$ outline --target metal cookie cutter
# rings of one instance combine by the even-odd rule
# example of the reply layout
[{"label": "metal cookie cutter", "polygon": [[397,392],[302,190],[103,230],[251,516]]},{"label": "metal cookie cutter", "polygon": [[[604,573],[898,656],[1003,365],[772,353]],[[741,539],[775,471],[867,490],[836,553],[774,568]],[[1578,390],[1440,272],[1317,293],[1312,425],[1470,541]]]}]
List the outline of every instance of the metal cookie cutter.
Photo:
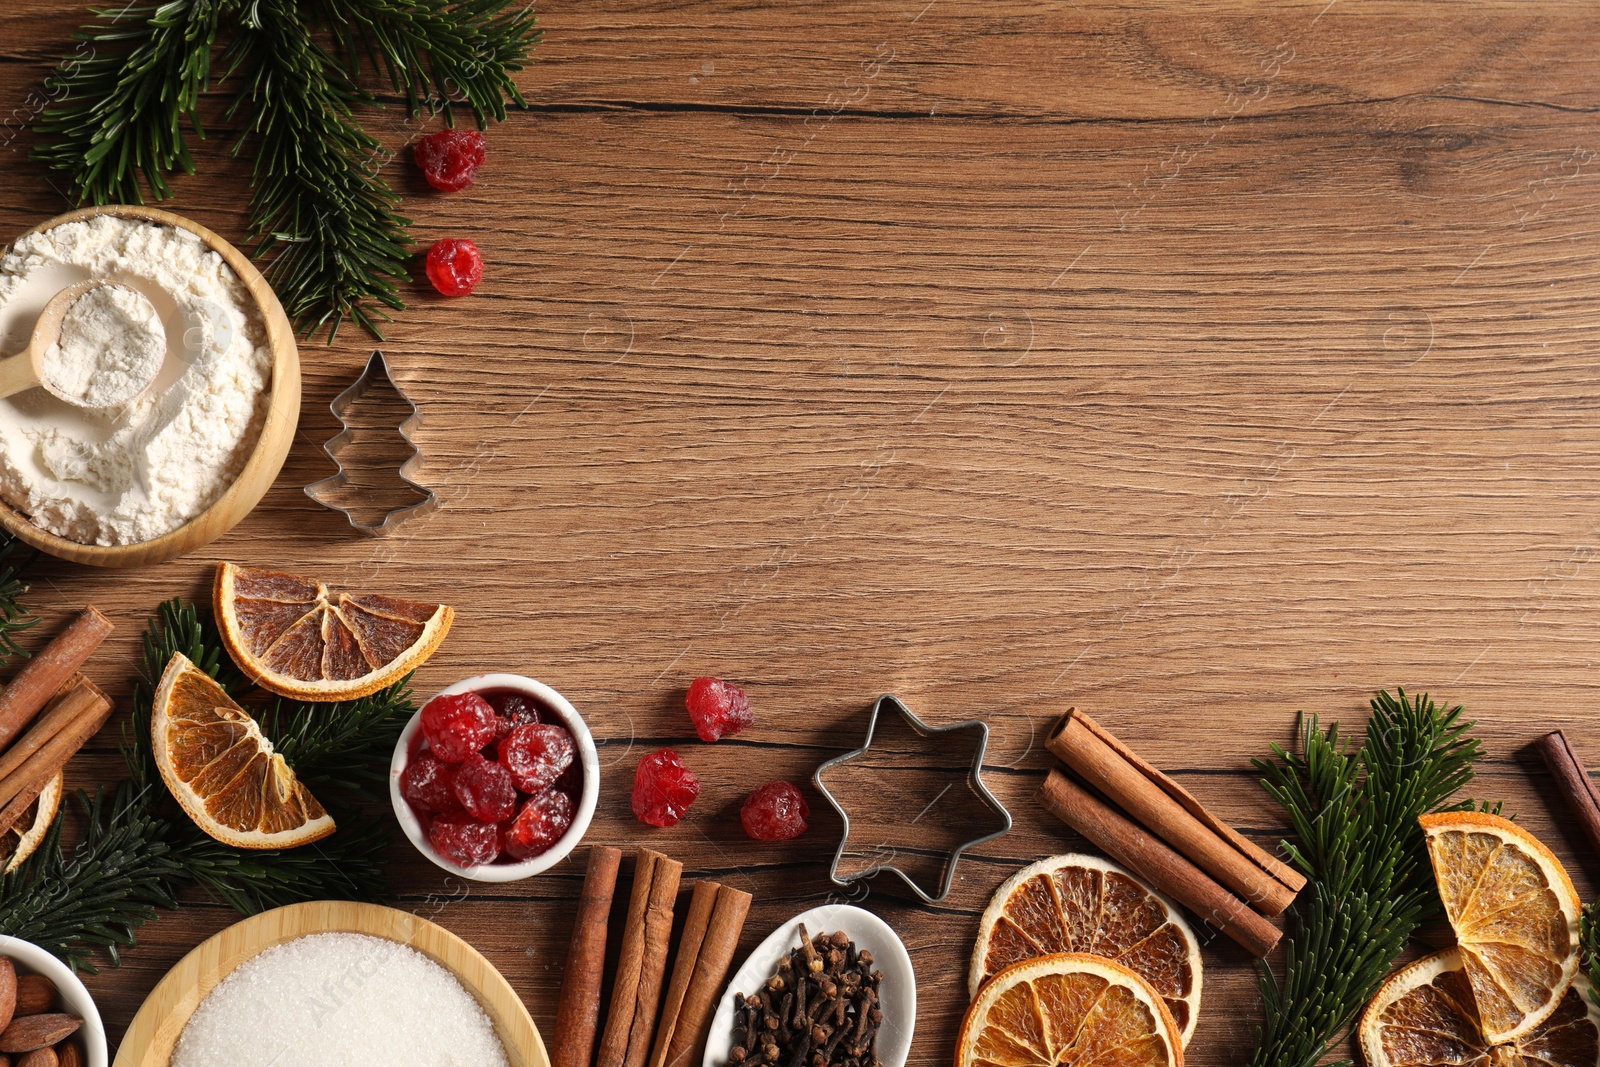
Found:
[{"label": "metal cookie cutter", "polygon": [[[415,481],[411,475],[423,458],[411,435],[422,422],[422,411],[394,380],[381,350],[374,350],[361,374],[330,403],[330,411],[341,423],[342,431],[324,443],[323,450],[338,468],[334,475],[305,486],[306,495],[320,504],[343,513],[353,528],[374,535],[388,534],[404,522],[432,511],[438,505],[438,497],[433,491]],[[354,509],[330,502],[323,496],[348,484],[350,475],[338,456],[356,436],[345,418],[351,407],[374,389],[387,385],[411,412],[395,429],[411,448],[411,455],[398,466],[399,479],[423,496],[419,502],[390,510],[376,523],[362,523]]]},{"label": "metal cookie cutter", "polygon": [[[813,776],[813,784],[838,813],[843,823],[843,832],[829,872],[830,879],[836,885],[844,887],[886,871],[894,873],[924,902],[930,904],[940,902],[950,893],[958,860],[969,849],[998,838],[1010,830],[1013,818],[982,781],[981,774],[989,731],[985,722],[974,720],[938,727],[931,727],[920,719],[897,697],[885,694],[876,701],[871,711],[866,738],[861,747],[819,765]],[[848,813],[826,786],[824,779],[830,772],[847,766],[871,750],[880,715],[886,708],[895,713],[923,740],[964,731],[974,732],[974,753],[968,780],[974,795],[998,820],[997,829],[959,844],[945,854],[940,886],[937,892],[930,894],[904,870],[890,860],[844,876],[839,875],[839,867],[848,849],[850,838],[850,821]]]}]

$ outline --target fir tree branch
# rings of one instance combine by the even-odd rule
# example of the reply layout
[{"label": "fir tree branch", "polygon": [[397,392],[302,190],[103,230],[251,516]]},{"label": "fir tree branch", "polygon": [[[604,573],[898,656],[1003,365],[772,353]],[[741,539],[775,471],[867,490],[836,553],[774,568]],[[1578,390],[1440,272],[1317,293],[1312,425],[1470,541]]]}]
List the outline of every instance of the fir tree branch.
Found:
[{"label": "fir tree branch", "polygon": [[257,720],[277,750],[320,799],[326,788],[343,790],[378,804],[388,804],[388,768],[396,741],[417,705],[412,701],[409,676],[381,691],[353,701],[308,706],[276,700]]},{"label": "fir tree branch", "polygon": [[19,562],[12,560],[21,543],[14,535],[7,533],[0,537],[0,664],[14,657],[29,655],[16,642],[17,635],[33,626],[37,620],[23,604],[21,598],[29,591],[22,574],[37,555],[36,551],[26,560]]},{"label": "fir tree branch", "polygon": [[506,101],[526,106],[510,74],[522,70],[528,54],[539,39],[531,3],[515,0],[307,0],[312,16],[339,42],[339,52],[352,78],[360,76],[362,55],[386,74],[394,91],[404,97],[409,115],[441,112],[451,125],[453,100],[461,99],[472,111],[480,127],[506,118]]},{"label": "fir tree branch", "polygon": [[59,843],[64,817],[58,814],[41,845],[16,870],[0,878],[0,931],[31,941],[58,956],[75,969],[95,972],[92,959],[95,948],[103,951],[113,966],[120,965],[120,949],[136,944],[135,928],[157,917],[155,909],[175,907],[175,891],[188,875],[167,841],[167,823],[150,815],[149,795],[124,780],[109,802],[99,790],[92,801],[81,790],[75,795],[86,815],[85,835],[66,858]]},{"label": "fir tree branch", "polygon": [[[296,901],[316,899],[384,900],[389,893],[382,855],[395,836],[388,808],[387,770],[400,731],[417,708],[410,698],[409,677],[389,688],[359,700],[309,705],[275,699],[265,711],[255,713],[263,732],[334,818],[339,829],[331,839],[290,850],[240,850],[211,839],[173,805],[166,805],[173,825],[172,842],[187,879],[245,915]],[[162,604],[146,631],[138,681],[134,685],[129,731],[124,735],[124,756],[134,780],[160,798],[167,796],[151,751],[150,724],[152,696],[172,655],[180,652],[212,676],[241,704],[255,692],[226,654],[214,624],[195,607],[173,599]]]},{"label": "fir tree branch", "polygon": [[144,202],[141,175],[156,200],[172,195],[165,176],[176,168],[192,174],[195,167],[181,128],[187,120],[199,137],[204,135],[195,116],[196,103],[209,84],[211,55],[222,14],[233,6],[232,0],[169,0],[153,6],[124,5],[99,12],[97,20],[73,36],[81,45],[46,78],[45,95],[60,103],[43,111],[34,128],[42,140],[32,154],[50,168],[68,174],[73,197],[97,204]]},{"label": "fir tree branch", "polygon": [[353,120],[351,107],[362,96],[341,67],[314,40],[291,0],[254,0],[224,60],[230,78],[237,72],[243,81],[229,116],[248,105],[245,132],[234,151],[252,142],[255,153],[249,229],[256,258],[273,257],[265,274],[297,327],[307,335],[327,326],[330,344],[345,318],[381,337],[378,321],[404,306],[397,285],[406,278],[408,220],[397,213],[398,198],[379,175],[381,146]]},{"label": "fir tree branch", "polygon": [[1591,985],[1589,993],[1592,1002],[1600,1007],[1600,900],[1585,906],[1580,916],[1580,964]]},{"label": "fir tree branch", "polygon": [[1254,760],[1265,787],[1287,812],[1298,843],[1284,845],[1291,860],[1310,880],[1290,912],[1281,986],[1263,963],[1259,982],[1265,1018],[1252,1067],[1314,1067],[1349,1026],[1388,973],[1413,930],[1440,907],[1417,817],[1440,807],[1472,778],[1479,746],[1459,708],[1440,709],[1426,694],[1414,700],[1400,690],[1397,697],[1384,692],[1374,697],[1364,745],[1352,754],[1341,744],[1336,724],[1323,733],[1314,717],[1304,727],[1304,755],[1293,755],[1274,745],[1273,759]]}]

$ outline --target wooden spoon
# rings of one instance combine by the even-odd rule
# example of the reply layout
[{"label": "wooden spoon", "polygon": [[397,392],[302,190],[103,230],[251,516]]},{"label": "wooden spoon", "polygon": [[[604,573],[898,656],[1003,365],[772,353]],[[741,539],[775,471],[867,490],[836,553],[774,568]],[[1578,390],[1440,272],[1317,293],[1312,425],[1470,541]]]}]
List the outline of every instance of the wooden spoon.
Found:
[{"label": "wooden spoon", "polygon": [[[89,279],[62,290],[50,299],[37,319],[27,350],[0,361],[0,399],[40,386],[60,400],[80,407],[87,406],[79,399],[58,391],[44,376],[43,369],[46,352],[59,341],[64,315],[78,299],[92,290],[110,284],[99,280]],[[119,398],[114,403],[123,403],[142,392],[150,383],[145,382],[127,396]]]}]

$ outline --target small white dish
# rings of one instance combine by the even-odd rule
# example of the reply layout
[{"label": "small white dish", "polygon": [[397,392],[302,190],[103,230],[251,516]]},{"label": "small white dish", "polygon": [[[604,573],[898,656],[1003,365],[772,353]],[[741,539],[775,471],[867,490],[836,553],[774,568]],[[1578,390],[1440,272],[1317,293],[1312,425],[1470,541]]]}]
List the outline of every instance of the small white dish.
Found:
[{"label": "small white dish", "polygon": [[470,691],[509,690],[524,693],[558,714],[575,741],[583,773],[583,790],[573,822],[566,833],[548,851],[519,862],[483,864],[464,868],[439,855],[431,845],[421,821],[401,794],[401,779],[415,738],[421,729],[421,708],[414,714],[397,741],[391,763],[389,785],[393,810],[406,836],[423,855],[444,870],[475,881],[500,883],[520,880],[545,871],[569,855],[587,831],[598,802],[600,769],[596,746],[589,728],[570,702],[550,686],[519,674],[495,673],[469,678],[447,687],[435,696],[455,695]]},{"label": "small white dish", "polygon": [[798,926],[804,923],[810,936],[842,930],[860,949],[869,950],[883,978],[879,992],[883,1022],[877,1038],[877,1054],[881,1067],[904,1067],[911,1048],[916,1012],[915,976],[911,959],[902,941],[880,917],[854,905],[836,904],[815,907],[783,923],[756,948],[733,975],[712,1017],[702,1067],[726,1067],[734,1029],[734,997],[736,993],[755,994],[776,971],[779,960],[799,945]]},{"label": "small white dish", "polygon": [[108,1045],[102,1021],[96,1006],[86,987],[65,963],[45,950],[29,942],[10,936],[0,935],[0,955],[11,959],[19,974],[30,973],[43,975],[56,987],[61,1001],[61,1010],[79,1017],[84,1021],[73,1038],[80,1041],[86,1054],[87,1067],[108,1067]]}]

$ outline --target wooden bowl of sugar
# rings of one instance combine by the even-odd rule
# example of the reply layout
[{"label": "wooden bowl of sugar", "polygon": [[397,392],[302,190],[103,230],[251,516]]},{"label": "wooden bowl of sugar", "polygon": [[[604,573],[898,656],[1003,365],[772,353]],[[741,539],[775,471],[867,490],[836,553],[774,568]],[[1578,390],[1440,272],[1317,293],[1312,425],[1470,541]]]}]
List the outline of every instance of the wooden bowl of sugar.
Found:
[{"label": "wooden bowl of sugar", "polygon": [[207,228],[171,212],[141,206],[115,205],[75,210],[43,222],[21,237],[106,215],[187,230],[223,259],[248,294],[249,307],[259,319],[271,358],[266,408],[260,429],[238,473],[216,499],[188,521],[158,536],[125,544],[104,545],[84,543],[51,532],[34,523],[24,512],[0,498],[0,526],[26,543],[59,558],[93,566],[119,568],[157,563],[186,553],[217,539],[239,523],[260,501],[277,476],[287,456],[297,426],[301,397],[300,365],[293,328],[274,292],[250,260],[230,243]]},{"label": "wooden bowl of sugar", "polygon": [[[342,901],[319,901],[286,906],[250,917],[218,933],[190,952],[158,983],[134,1017],[117,1052],[113,1067],[170,1067],[180,1038],[200,1005],[231,973],[266,950],[315,934],[361,934],[410,947],[452,974],[488,1019],[510,1067],[551,1067],[545,1046],[524,1004],[506,980],[482,955],[454,934],[414,914],[376,905]],[[360,1009],[363,982],[381,981],[381,973],[352,963],[347,972],[330,973],[320,987],[304,989],[304,997],[313,999],[326,1025],[313,1024],[312,1041],[339,1042],[360,1031],[360,1025],[341,1025],[339,1012]],[[303,1050],[270,1048],[269,1019],[243,1040],[263,1063],[277,1055],[278,1063],[323,1062],[328,1058]],[[328,1048],[326,1053],[338,1052],[344,1062],[377,1062],[373,1057],[349,1059],[357,1050]],[[423,1020],[422,1026],[447,1025],[447,1020]]]}]

